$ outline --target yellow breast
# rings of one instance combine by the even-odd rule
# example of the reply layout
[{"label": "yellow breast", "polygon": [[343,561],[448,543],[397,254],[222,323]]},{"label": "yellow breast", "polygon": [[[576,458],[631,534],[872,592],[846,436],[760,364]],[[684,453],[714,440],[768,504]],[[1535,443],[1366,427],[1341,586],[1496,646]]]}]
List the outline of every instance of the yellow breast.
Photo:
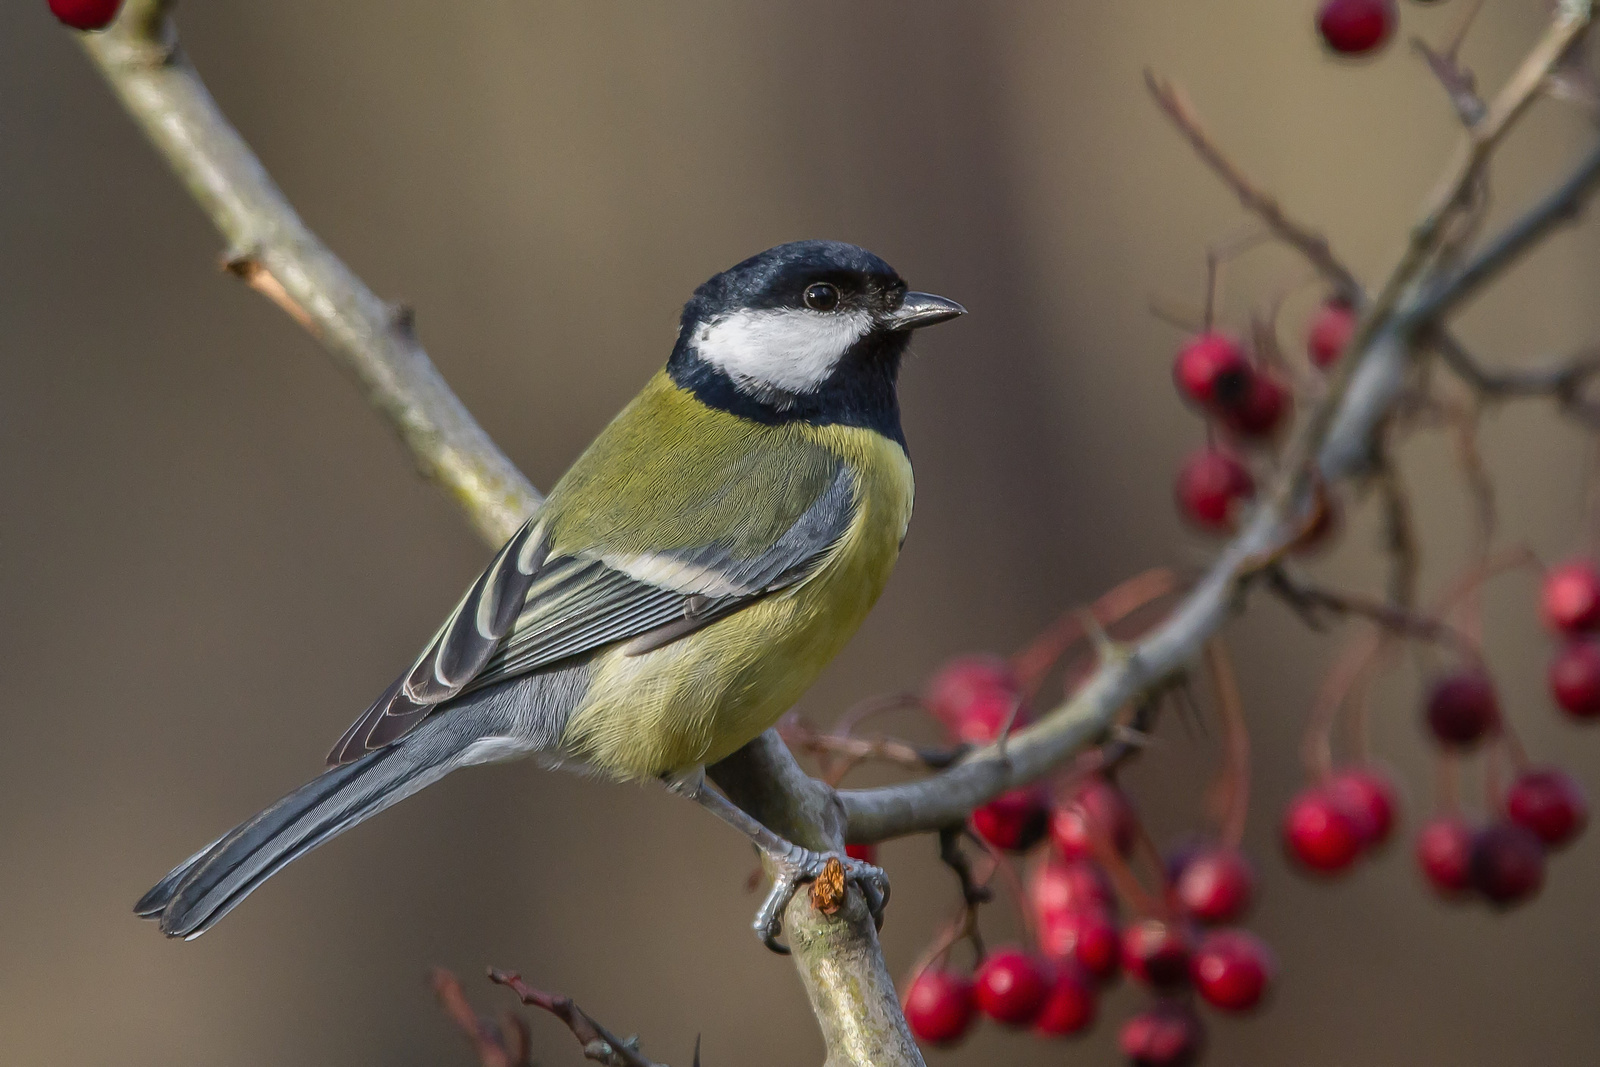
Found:
[{"label": "yellow breast", "polygon": [[913,480],[909,461],[899,445],[872,431],[843,426],[799,426],[789,427],[842,458],[855,477],[856,516],[843,537],[806,581],[769,596],[686,637],[643,655],[629,656],[614,648],[595,660],[587,695],[568,721],[562,745],[572,757],[616,777],[634,779],[657,777],[723,758],[753,739],[787,711],[855,632],[883,590],[898,555],[912,512]]}]

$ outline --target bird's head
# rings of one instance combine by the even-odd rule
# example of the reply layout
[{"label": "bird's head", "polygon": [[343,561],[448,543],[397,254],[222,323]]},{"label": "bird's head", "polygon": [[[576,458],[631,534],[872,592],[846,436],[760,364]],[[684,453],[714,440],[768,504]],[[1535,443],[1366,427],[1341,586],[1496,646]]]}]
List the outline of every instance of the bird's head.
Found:
[{"label": "bird's head", "polygon": [[694,390],[704,401],[766,422],[799,421],[855,423],[883,430],[874,423],[892,415],[894,434],[898,438],[898,410],[893,397],[899,366],[913,330],[960,316],[966,309],[946,298],[910,291],[895,270],[874,254],[844,242],[803,241],[779,245],[746,260],[703,283],[684,309],[677,343],[668,370],[680,386]]}]

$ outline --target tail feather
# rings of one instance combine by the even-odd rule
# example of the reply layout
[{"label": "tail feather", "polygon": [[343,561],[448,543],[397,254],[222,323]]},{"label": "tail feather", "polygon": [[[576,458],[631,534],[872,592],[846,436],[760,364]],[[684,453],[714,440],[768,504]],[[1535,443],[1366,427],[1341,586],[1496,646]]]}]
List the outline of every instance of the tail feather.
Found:
[{"label": "tail feather", "polygon": [[195,938],[206,931],[259,886],[293,860],[438,779],[453,768],[454,745],[417,745],[421,738],[414,734],[408,741],[373,752],[355,762],[332,768],[233,830],[170,872],[134,906],[138,915],[159,920],[161,931],[170,937]]}]

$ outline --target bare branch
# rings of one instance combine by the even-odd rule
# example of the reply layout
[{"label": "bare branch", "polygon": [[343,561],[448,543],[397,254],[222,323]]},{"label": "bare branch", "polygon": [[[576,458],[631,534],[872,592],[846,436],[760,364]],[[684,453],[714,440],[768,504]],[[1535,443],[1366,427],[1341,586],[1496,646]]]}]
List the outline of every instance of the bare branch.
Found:
[{"label": "bare branch", "polygon": [[455,975],[446,969],[436,968],[429,977],[436,996],[445,1012],[471,1043],[480,1067],[534,1067],[531,1055],[531,1041],[526,1022],[516,1013],[507,1013],[501,1022],[478,1015],[468,1002]]},{"label": "bare branch", "polygon": [[410,313],[383,302],[308,229],[237,132],[230,125],[183,54],[166,0],[128,0],[118,21],[106,32],[78,35],[84,47],[128,111],[227,241],[226,267],[304,326],[357,381],[370,404],[384,415],[412,455],[421,474],[446,488],[484,539],[498,546],[539,506],[541,496],[480,427],[434,367],[412,330]]},{"label": "bare branch", "polygon": [[[508,987],[527,1006],[536,1007],[548,1012],[563,1022],[582,1045],[585,1058],[609,1067],[666,1067],[639,1054],[637,1038],[622,1040],[591,1017],[565,995],[548,993],[527,985],[517,973],[490,968],[487,975],[493,983]],[[698,1065],[698,1049],[694,1060]]]}]

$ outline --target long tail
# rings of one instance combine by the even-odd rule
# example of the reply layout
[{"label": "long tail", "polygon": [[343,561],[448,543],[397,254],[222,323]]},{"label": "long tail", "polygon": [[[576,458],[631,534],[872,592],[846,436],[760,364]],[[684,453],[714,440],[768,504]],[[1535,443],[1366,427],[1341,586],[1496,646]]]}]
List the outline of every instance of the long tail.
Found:
[{"label": "long tail", "polygon": [[270,877],[293,860],[415,792],[462,764],[461,747],[439,731],[420,731],[389,747],[378,750],[352,763],[329,770],[233,830],[174,869],[134,905],[139,916],[158,920],[163,934],[193,939],[206,931]]}]

